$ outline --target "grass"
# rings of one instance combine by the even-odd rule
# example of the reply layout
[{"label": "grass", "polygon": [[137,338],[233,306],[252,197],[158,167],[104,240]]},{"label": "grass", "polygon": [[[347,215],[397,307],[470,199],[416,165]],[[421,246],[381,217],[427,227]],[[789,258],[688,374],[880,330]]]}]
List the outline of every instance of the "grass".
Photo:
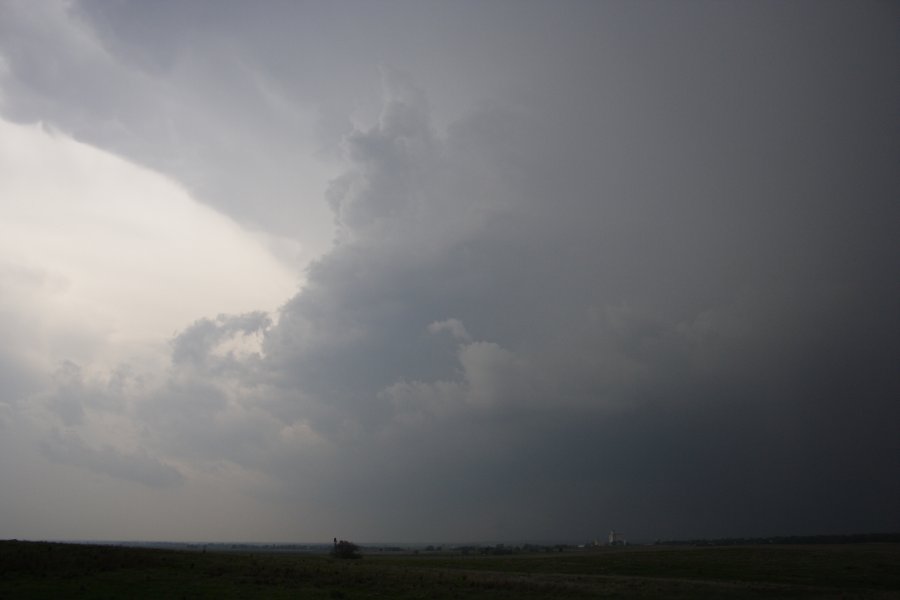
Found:
[{"label": "grass", "polygon": [[791,546],[742,546],[718,548],[646,547],[492,556],[464,556],[451,554],[375,555],[352,561],[305,554],[203,552],[32,542],[0,541],[0,599],[27,598],[309,598],[313,599],[436,598],[762,598],[900,598],[900,544],[874,544]]}]

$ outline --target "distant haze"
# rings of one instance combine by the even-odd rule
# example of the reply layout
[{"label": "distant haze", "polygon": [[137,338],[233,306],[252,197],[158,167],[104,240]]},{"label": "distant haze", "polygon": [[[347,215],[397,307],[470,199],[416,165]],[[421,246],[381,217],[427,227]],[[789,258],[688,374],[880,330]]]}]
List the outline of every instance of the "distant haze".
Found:
[{"label": "distant haze", "polygon": [[602,540],[614,528],[630,539],[680,538],[900,531],[900,168],[899,5],[886,2],[429,2],[7,1],[0,4],[0,416],[0,538],[306,541]]}]

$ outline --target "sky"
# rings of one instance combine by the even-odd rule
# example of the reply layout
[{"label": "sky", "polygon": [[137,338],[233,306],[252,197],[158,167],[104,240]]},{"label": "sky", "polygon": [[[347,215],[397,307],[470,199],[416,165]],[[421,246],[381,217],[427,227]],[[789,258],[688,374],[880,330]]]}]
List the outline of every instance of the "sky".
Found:
[{"label": "sky", "polygon": [[899,10],[896,3],[860,1],[594,2],[276,1],[1,0],[0,5],[0,381],[0,538],[32,539],[311,542],[343,538],[361,542],[589,541],[616,529],[632,540],[900,531],[900,234]]}]

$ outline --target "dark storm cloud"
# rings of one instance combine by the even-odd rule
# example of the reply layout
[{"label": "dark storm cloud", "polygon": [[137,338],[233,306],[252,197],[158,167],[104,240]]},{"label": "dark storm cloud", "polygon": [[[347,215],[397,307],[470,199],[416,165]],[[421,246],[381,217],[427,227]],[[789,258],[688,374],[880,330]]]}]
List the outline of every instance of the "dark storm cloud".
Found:
[{"label": "dark storm cloud", "polygon": [[[597,122],[584,112],[560,115],[554,103],[481,110],[452,126],[446,139],[435,137],[420,90],[390,87],[380,122],[345,138],[352,167],[331,189],[341,243],[312,267],[307,288],[287,304],[266,342],[267,359],[283,385],[306,393],[305,417],[338,444],[334,480],[315,482],[362,527],[377,519],[379,535],[400,531],[548,535],[625,522],[634,535],[720,535],[777,531],[867,530],[898,527],[888,507],[900,490],[890,475],[899,453],[888,423],[896,421],[898,385],[890,366],[897,354],[896,286],[886,284],[898,246],[886,224],[897,219],[890,200],[899,183],[882,150],[896,145],[880,81],[850,64],[834,65],[768,106],[737,98],[731,86],[714,87],[715,76],[787,79],[794,62],[811,58],[805,48],[788,57],[786,72],[732,73],[726,64],[694,83],[709,86],[704,102],[732,99],[740,103],[712,126],[698,113],[649,129],[643,114],[597,105],[615,134],[592,138]],[[674,92],[661,88],[662,97],[640,97],[650,119],[665,113]],[[835,79],[860,85],[853,98],[830,97]],[[861,146],[873,150],[871,161],[857,158]]]}]

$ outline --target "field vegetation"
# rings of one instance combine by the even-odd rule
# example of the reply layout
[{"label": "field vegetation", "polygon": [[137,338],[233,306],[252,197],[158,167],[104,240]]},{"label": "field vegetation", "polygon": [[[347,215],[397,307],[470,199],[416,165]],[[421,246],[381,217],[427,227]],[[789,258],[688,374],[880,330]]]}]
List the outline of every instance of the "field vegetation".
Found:
[{"label": "field vegetation", "polygon": [[213,552],[113,546],[7,541],[0,543],[0,599],[27,598],[362,598],[517,598],[900,598],[900,544],[786,545],[707,547],[673,546],[579,549],[567,547],[548,552],[474,555],[457,552],[369,553],[362,547],[362,560],[342,560],[329,555],[253,552]]}]

